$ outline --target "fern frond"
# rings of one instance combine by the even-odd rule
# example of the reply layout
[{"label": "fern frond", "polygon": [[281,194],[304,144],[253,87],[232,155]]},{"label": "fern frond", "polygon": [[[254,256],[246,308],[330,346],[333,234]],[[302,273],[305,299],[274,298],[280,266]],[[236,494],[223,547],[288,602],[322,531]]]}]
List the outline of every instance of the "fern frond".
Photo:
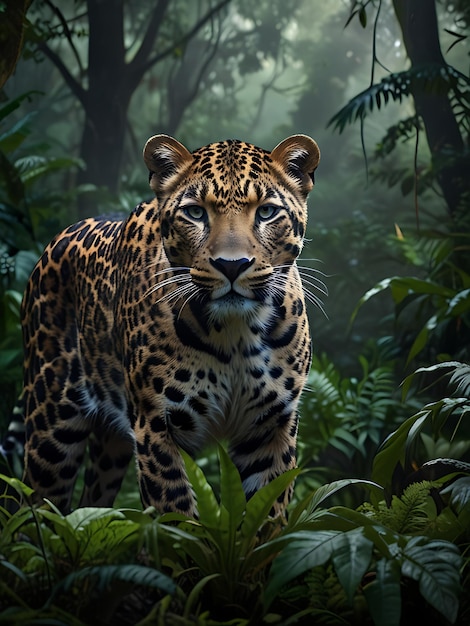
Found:
[{"label": "fern frond", "polygon": [[328,377],[327,373],[311,370],[309,378],[309,389],[313,392],[315,404],[324,407],[331,407],[342,400],[338,388],[332,380]]},{"label": "fern frond", "polygon": [[435,506],[430,496],[430,490],[434,487],[434,483],[430,481],[423,481],[410,484],[404,491],[401,497],[393,496],[390,506],[387,506],[385,502],[381,501],[376,508],[369,503],[365,503],[360,507],[360,511],[373,518],[388,528],[396,532],[403,534],[415,534],[422,533],[436,514]]},{"label": "fern frond", "polygon": [[341,133],[347,125],[365,118],[368,111],[372,112],[375,108],[379,109],[390,101],[401,101],[412,93],[412,90],[418,89],[422,91],[434,93],[451,92],[457,93],[458,87],[463,86],[469,88],[470,80],[451,66],[439,64],[428,64],[411,68],[405,71],[389,74],[378,83],[372,85],[353,98],[336,114],[328,121],[328,126],[332,126]]},{"label": "fern frond", "polygon": [[375,156],[382,157],[382,158],[393,152],[397,145],[399,140],[404,142],[416,136],[417,130],[423,130],[423,126],[420,117],[416,114],[405,119],[401,120],[396,124],[389,127],[381,140],[377,145],[375,151]]},{"label": "fern frond", "polygon": [[67,576],[55,586],[48,604],[58,595],[68,592],[78,584],[83,584],[85,580],[93,581],[93,588],[98,594],[118,581],[126,583],[130,586],[136,585],[159,589],[168,594],[174,594],[176,590],[176,585],[171,578],[159,571],[153,568],[141,565],[133,564],[113,564],[111,565],[100,565],[85,567],[73,572]]}]

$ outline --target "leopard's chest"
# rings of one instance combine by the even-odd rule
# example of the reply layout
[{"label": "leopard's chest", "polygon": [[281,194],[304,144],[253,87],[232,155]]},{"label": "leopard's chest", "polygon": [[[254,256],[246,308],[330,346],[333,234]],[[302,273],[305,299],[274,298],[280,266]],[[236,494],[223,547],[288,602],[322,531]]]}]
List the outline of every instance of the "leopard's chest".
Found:
[{"label": "leopard's chest", "polygon": [[267,357],[243,357],[235,353],[228,363],[221,364],[206,356],[199,364],[198,368],[189,374],[187,381],[181,382],[181,368],[176,369],[174,374],[167,377],[163,391],[165,420],[176,442],[187,449],[196,450],[211,441],[231,440],[247,430],[273,396],[273,383],[268,374]]},{"label": "leopard's chest", "polygon": [[[154,352],[150,351],[144,361],[129,378],[129,384],[139,392],[134,392],[136,403],[142,396],[151,395],[153,405],[163,415],[165,424],[178,444],[187,449],[196,450],[212,440],[236,440],[254,426],[265,428],[272,416],[290,415],[304,383],[309,357],[309,347],[303,357],[300,352],[302,328],[293,338],[290,344],[277,349],[263,333],[246,326],[243,334],[237,336],[236,328],[227,329],[226,341],[220,342],[186,335],[182,338],[175,332],[170,343],[163,343]],[[161,428],[161,422],[156,423],[156,429]]]}]

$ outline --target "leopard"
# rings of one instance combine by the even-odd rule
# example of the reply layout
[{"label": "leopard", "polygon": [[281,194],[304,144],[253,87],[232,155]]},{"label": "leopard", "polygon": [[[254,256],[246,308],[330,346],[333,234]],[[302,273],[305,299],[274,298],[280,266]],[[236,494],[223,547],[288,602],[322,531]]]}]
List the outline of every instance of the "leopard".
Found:
[{"label": "leopard", "polygon": [[[33,502],[51,501],[63,514],[70,511],[80,469],[84,476],[77,506],[111,507],[134,457],[142,506],[161,514],[171,512],[190,517],[198,515],[197,502],[185,467],[184,452],[196,459],[209,444],[223,445],[238,471],[247,500],[282,473],[295,467],[300,399],[311,366],[312,350],[306,300],[297,261],[304,244],[307,221],[307,198],[314,185],[321,150],[309,135],[291,135],[270,151],[234,138],[190,151],[175,138],[161,133],[147,140],[143,152],[153,199],[141,202],[128,216],[87,218],[67,227],[46,246],[28,281],[21,306],[24,352],[23,404],[25,423],[24,482],[34,490]],[[272,516],[283,515],[293,492],[290,486],[276,499]]]}]

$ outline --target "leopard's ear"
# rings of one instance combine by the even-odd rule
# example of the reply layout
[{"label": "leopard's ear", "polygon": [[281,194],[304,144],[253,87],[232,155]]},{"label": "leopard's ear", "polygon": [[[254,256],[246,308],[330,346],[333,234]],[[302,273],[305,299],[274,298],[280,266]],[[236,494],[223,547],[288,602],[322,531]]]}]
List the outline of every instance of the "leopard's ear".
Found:
[{"label": "leopard's ear", "polygon": [[290,177],[294,179],[304,195],[307,195],[313,187],[314,181],[314,173],[320,160],[320,151],[316,142],[311,138],[305,135],[299,134],[288,137],[276,146],[271,153],[271,157]]},{"label": "leopard's ear", "polygon": [[165,185],[170,182],[173,177],[186,169],[192,163],[193,159],[192,155],[182,144],[172,137],[164,134],[160,134],[149,138],[144,147],[143,154],[144,160],[149,171],[149,179],[150,187],[157,193]]}]

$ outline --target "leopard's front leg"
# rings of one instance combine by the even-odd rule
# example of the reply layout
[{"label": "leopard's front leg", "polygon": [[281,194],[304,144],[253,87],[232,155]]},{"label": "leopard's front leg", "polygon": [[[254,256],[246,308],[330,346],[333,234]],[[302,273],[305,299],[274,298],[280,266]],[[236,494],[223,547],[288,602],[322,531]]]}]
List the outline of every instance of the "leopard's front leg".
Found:
[{"label": "leopard's front leg", "polygon": [[156,415],[155,409],[147,410],[144,415],[142,409],[138,412],[134,428],[136,440],[136,450],[138,474],[142,503],[144,507],[153,506],[159,513],[176,512],[192,517],[198,515],[195,500],[191,486],[188,480],[183,459],[177,446],[167,426],[162,408]]},{"label": "leopard's front leg", "polygon": [[[247,500],[251,498],[257,491],[285,472],[296,467],[296,444],[298,425],[298,417],[296,411],[286,413],[282,411],[266,418],[260,415],[253,423],[250,429],[240,437],[232,439],[229,452],[232,459],[239,471]],[[271,509],[271,515],[275,516],[284,515],[287,506],[292,496],[293,488],[293,482],[278,498]]]}]

